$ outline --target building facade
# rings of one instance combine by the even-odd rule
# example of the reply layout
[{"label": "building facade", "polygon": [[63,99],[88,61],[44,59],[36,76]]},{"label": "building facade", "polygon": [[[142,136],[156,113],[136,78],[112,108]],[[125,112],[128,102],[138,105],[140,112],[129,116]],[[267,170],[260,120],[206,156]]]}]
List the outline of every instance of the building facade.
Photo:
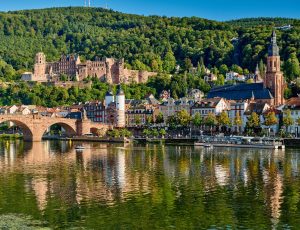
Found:
[{"label": "building facade", "polygon": [[159,113],[159,101],[155,99],[156,98],[152,95],[149,96],[143,100],[126,100],[126,126],[131,127],[140,126],[144,126],[151,123],[153,124],[155,122],[156,118]]},{"label": "building facade", "polygon": [[159,113],[160,111],[163,115],[165,123],[166,122],[170,116],[171,116],[182,110],[184,110],[188,112],[190,115],[191,108],[194,103],[194,100],[191,100],[187,98],[181,98],[177,100],[173,99],[174,98],[170,98],[167,100],[162,102],[159,106]]},{"label": "building facade", "polygon": [[88,102],[83,105],[84,110],[86,111],[87,118],[94,122],[105,123],[105,107],[103,103],[98,101],[94,101],[96,102]]}]

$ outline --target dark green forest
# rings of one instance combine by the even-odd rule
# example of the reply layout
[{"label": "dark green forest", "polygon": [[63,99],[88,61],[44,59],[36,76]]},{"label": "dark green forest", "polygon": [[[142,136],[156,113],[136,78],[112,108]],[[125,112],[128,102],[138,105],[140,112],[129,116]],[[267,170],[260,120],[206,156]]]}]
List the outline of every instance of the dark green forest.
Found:
[{"label": "dark green forest", "polygon": [[[157,96],[163,88],[171,89],[174,97],[184,96],[190,88],[199,88],[206,92],[210,86],[203,82],[203,70],[204,66],[212,70],[219,78],[218,84],[224,84],[224,73],[230,69],[243,73],[254,72],[257,63],[263,68],[267,53],[267,48],[272,30],[276,27],[291,24],[292,28],[288,30],[277,29],[278,43],[281,50],[282,66],[287,82],[295,81],[300,75],[299,61],[300,55],[300,20],[280,18],[267,18],[245,19],[223,22],[213,21],[194,17],[186,18],[132,15],[99,8],[90,8],[71,7],[67,8],[56,8],[37,10],[29,10],[0,13],[0,80],[7,82],[17,82],[22,72],[32,69],[35,53],[42,51],[46,54],[48,61],[58,60],[62,53],[78,53],[82,59],[93,59],[97,57],[107,57],[124,58],[128,68],[150,70],[158,72],[159,78],[141,86],[135,85],[127,87],[129,97],[130,91],[138,88],[140,93],[131,95],[137,99],[152,91]],[[32,103],[38,100],[41,105],[51,105],[52,102],[40,95],[34,93],[35,88],[43,88],[43,86],[28,87],[27,91],[21,94],[20,90],[16,92],[11,87],[19,88],[20,84],[10,84],[8,88],[2,89],[0,103],[5,104],[15,102]],[[61,104],[70,103],[78,98],[72,94],[65,100],[56,97],[55,103]],[[104,88],[99,88],[99,82],[91,88],[100,92],[86,97],[94,99],[96,95],[102,97]],[[192,66],[198,67],[196,74],[187,73]],[[176,65],[180,65],[180,72],[175,74]],[[15,93],[7,96],[8,91]],[[168,74],[174,75],[171,79]],[[290,91],[287,96],[293,95]],[[29,93],[35,94],[29,97]]]}]

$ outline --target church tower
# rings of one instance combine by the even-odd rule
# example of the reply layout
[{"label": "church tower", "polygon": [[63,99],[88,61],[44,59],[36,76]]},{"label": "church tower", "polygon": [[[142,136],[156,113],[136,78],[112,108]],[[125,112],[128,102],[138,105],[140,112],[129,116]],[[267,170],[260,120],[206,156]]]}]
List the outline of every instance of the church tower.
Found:
[{"label": "church tower", "polygon": [[267,65],[267,69],[266,76],[264,80],[264,86],[269,89],[272,94],[274,98],[274,105],[276,106],[284,104],[284,81],[283,74],[281,71],[280,67],[281,65],[279,52],[279,48],[277,44],[276,35],[275,31],[273,31],[272,36],[271,43],[269,46],[268,50]]}]

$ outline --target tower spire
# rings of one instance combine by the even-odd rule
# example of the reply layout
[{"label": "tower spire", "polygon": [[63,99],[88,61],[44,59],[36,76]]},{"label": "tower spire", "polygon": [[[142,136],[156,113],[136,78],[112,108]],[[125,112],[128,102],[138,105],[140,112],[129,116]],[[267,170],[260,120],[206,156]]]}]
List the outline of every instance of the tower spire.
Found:
[{"label": "tower spire", "polygon": [[257,62],[255,73],[256,74],[260,74],[259,66]]},{"label": "tower spire", "polygon": [[271,38],[272,44],[277,44],[276,34],[275,30],[273,30],[272,35],[272,40]]},{"label": "tower spire", "polygon": [[269,57],[274,56],[279,56],[279,48],[277,44],[277,39],[275,30],[273,30],[271,39],[271,43],[268,49],[268,55]]}]

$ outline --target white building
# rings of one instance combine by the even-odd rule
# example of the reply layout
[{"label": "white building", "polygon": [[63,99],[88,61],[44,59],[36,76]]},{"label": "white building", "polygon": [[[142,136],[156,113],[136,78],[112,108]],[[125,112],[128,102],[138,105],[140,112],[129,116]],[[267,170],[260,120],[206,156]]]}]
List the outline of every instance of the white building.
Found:
[{"label": "white building", "polygon": [[[300,117],[300,97],[293,97],[286,101],[286,103],[283,109],[283,111],[290,110],[291,112],[291,116],[294,122],[294,123],[292,126],[288,127],[288,132],[289,132],[296,135],[298,138],[300,135],[300,126],[297,121]],[[287,116],[285,115],[287,114],[283,112],[283,117]]]},{"label": "white building", "polygon": [[227,73],[226,72],[226,76],[225,81],[238,81],[242,82],[246,81],[246,77],[243,75],[239,75],[241,74],[231,71]]},{"label": "white building", "polygon": [[222,98],[218,97],[209,99],[204,99],[201,101],[197,102],[192,106],[191,111],[191,115],[193,116],[197,113],[199,113],[202,117],[206,117],[209,113],[214,113],[212,114],[218,115],[224,111],[224,110],[227,111],[230,109],[230,106],[228,101]]},{"label": "white building", "polygon": [[212,82],[217,81],[217,76],[212,73],[209,74],[205,76],[204,77],[204,81],[207,82]]}]

